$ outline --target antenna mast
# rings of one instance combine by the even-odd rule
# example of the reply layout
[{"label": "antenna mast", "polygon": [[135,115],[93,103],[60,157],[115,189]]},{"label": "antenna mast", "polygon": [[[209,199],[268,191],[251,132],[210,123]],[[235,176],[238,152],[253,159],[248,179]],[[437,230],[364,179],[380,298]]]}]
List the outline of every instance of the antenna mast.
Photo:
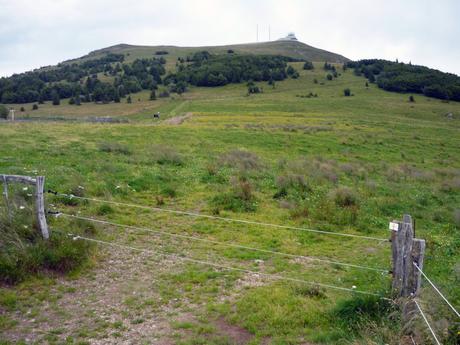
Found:
[{"label": "antenna mast", "polygon": [[271,35],[270,24],[268,27],[269,41],[271,41]]},{"label": "antenna mast", "polygon": [[256,24],[256,42],[258,42],[258,24]]}]

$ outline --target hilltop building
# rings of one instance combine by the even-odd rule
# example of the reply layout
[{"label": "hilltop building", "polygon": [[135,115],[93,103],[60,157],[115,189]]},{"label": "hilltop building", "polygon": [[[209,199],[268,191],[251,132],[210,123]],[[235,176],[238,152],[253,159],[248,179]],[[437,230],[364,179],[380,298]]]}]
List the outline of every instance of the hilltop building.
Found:
[{"label": "hilltop building", "polygon": [[285,37],[278,39],[278,41],[298,41],[298,40],[293,32],[289,33],[287,33],[289,34]]}]

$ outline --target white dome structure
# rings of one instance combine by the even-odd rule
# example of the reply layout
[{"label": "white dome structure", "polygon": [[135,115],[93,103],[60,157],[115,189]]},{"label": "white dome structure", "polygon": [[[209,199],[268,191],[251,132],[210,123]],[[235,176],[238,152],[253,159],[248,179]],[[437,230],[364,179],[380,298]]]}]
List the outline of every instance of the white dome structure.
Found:
[{"label": "white dome structure", "polygon": [[287,36],[279,39],[277,40],[281,41],[298,41],[298,40],[293,32],[289,32]]}]

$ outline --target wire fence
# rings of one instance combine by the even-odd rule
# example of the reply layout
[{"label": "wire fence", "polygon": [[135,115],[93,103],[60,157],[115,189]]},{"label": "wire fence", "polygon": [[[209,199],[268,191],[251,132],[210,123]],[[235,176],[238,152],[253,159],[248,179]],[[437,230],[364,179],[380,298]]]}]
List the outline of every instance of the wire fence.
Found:
[{"label": "wire fence", "polygon": [[213,240],[169,232],[142,227],[133,226],[117,223],[96,219],[95,218],[73,215],[60,212],[59,215],[65,217],[89,221],[107,225],[142,231],[145,231],[168,236],[181,238],[195,241],[199,241],[229,247],[270,254],[287,257],[303,259],[309,261],[315,261],[335,265],[360,269],[374,271],[387,274],[391,271],[385,269],[348,263],[332,260],[308,256],[298,255],[276,251],[252,247],[231,243],[222,242]]},{"label": "wire fence", "polygon": [[77,199],[95,202],[135,208],[145,209],[158,212],[164,212],[195,217],[198,217],[216,220],[237,223],[248,224],[296,231],[301,231],[314,233],[333,236],[357,238],[367,240],[381,242],[389,242],[388,238],[382,238],[337,232],[291,226],[269,223],[248,220],[231,218],[209,215],[193,212],[169,209],[143,205],[119,202],[79,196],[71,194],[59,193],[49,190],[48,192],[55,195],[65,197],[72,199]]},{"label": "wire fence", "polygon": [[[379,294],[367,291],[359,290],[355,288],[351,288],[341,287],[329,284],[327,284],[284,276],[282,275],[260,272],[244,268],[225,265],[203,260],[199,260],[183,256],[179,256],[175,254],[171,254],[161,253],[157,251],[153,251],[148,249],[144,249],[117,243],[67,233],[67,235],[72,236],[73,240],[83,240],[96,243],[133,251],[141,252],[152,256],[163,257],[175,260],[190,262],[192,263],[210,266],[220,269],[235,271],[252,274],[272,279],[290,282],[301,283],[312,286],[316,286],[331,289],[378,297],[385,300],[392,301],[392,300]],[[53,228],[54,231],[62,232]]]},{"label": "wire fence", "polygon": [[[391,299],[370,291],[356,289],[329,284],[289,277],[283,275],[266,273],[205,260],[199,260],[181,255],[164,253],[113,242],[77,235],[67,234],[75,240],[81,240],[118,248],[125,250],[131,250],[148,254],[152,256],[169,258],[175,260],[210,266],[215,268],[257,275],[261,277],[283,281],[301,283],[336,290],[372,296],[377,296],[382,299],[392,301]],[[159,235],[209,243],[216,245],[263,253],[292,258],[297,258],[322,263],[378,272],[384,274],[391,273],[391,271],[381,268],[355,264],[338,261],[327,258],[320,258],[293,254],[238,244],[218,241],[204,238],[148,228],[117,223],[95,218],[58,212],[50,212],[60,216],[76,219],[133,230],[151,232]],[[194,212],[184,211],[113,201],[49,191],[51,193],[58,196],[114,205],[175,214],[221,221],[254,225],[296,231],[308,232],[331,236],[356,238],[361,240],[376,241],[380,243],[389,242],[389,239],[354,234],[329,231],[282,225],[270,223],[208,215]],[[420,267],[414,262],[414,266],[427,281],[434,290],[450,308],[459,319],[460,315],[458,311]],[[437,345],[441,344],[434,328],[429,321],[419,302],[414,297],[415,304],[434,341]],[[414,338],[410,336],[411,341],[415,344]]]}]

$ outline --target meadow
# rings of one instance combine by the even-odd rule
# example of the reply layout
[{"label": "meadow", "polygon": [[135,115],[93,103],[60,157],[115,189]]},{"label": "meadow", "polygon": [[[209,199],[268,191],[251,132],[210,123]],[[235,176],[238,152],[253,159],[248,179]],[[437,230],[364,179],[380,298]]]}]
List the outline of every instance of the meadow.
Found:
[{"label": "meadow", "polygon": [[[348,70],[329,82],[319,62],[312,71],[303,71],[300,63],[293,63],[301,78],[277,82],[274,88],[262,82],[263,93],[248,96],[244,83],[215,88],[193,88],[181,95],[150,101],[147,91],[132,95],[133,103],[68,105],[64,99],[59,107],[47,103],[32,111],[32,104],[15,105],[23,121],[0,123],[0,174],[45,174],[48,189],[84,197],[247,220],[372,237],[389,238],[388,222],[408,212],[416,221],[416,236],[427,241],[425,270],[456,306],[460,305],[460,102],[446,102],[417,95],[414,102],[409,102],[409,95],[386,92]],[[126,226],[107,225],[65,216],[49,218],[52,236],[81,230],[81,235],[149,251],[95,244],[87,263],[65,276],[43,270],[17,285],[0,287],[0,339],[5,343],[76,343],[251,344],[400,344],[400,324],[395,306],[376,297],[292,281],[267,279],[247,272],[220,269],[179,259],[185,257],[255,271],[390,296],[390,274],[310,260],[315,258],[390,270],[390,243],[215,220],[59,196],[47,195],[49,208],[80,217],[90,217]],[[436,330],[446,344],[455,344],[455,322],[424,284],[424,306],[436,323]],[[153,233],[146,228],[219,242],[211,243]],[[108,116],[127,122],[93,124],[88,118]],[[429,343],[429,335],[420,323],[417,341]],[[226,246],[221,243],[260,248],[261,252]],[[305,258],[276,255],[267,251],[287,253]],[[169,121],[187,114],[185,121]],[[350,88],[352,96],[344,97],[345,88]],[[159,110],[161,120],[152,117]]]}]

